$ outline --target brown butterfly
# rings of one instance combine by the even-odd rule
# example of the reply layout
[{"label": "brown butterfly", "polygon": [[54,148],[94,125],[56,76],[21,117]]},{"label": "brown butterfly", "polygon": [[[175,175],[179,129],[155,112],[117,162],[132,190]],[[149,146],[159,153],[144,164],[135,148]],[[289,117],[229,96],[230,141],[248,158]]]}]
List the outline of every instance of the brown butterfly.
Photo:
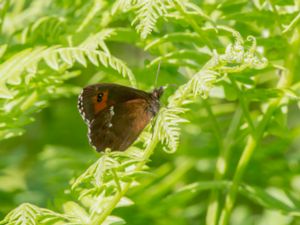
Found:
[{"label": "brown butterfly", "polygon": [[78,98],[78,108],[81,115],[87,124],[88,126],[88,136],[90,144],[95,147],[97,151],[103,151],[107,148],[118,151],[124,151],[134,142],[145,127],[156,114],[159,110],[160,106],[159,100],[164,91],[163,87],[156,89],[149,93],[136,89],[116,84],[106,83],[102,83],[100,84],[91,85],[84,88]]}]

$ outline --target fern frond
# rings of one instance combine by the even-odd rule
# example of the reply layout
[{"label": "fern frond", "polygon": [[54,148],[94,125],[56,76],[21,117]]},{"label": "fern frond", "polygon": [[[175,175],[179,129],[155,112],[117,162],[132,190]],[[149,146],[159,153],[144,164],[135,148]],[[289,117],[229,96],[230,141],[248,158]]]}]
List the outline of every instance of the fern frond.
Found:
[{"label": "fern frond", "polygon": [[199,95],[206,99],[211,89],[219,80],[224,78],[230,73],[235,73],[240,72],[248,68],[260,69],[265,67],[267,64],[267,60],[258,56],[256,49],[256,40],[252,37],[247,39],[253,42],[251,46],[248,50],[244,46],[243,41],[240,36],[234,44],[229,44],[226,49],[225,53],[219,55],[215,50],[213,57],[205,65],[200,71],[196,73],[188,83],[180,87],[173,96],[171,96],[169,102],[170,106],[180,106],[185,103],[188,98],[199,96]]},{"label": "fern frond", "polygon": [[55,220],[59,220],[65,222],[73,218],[60,214],[44,208],[40,208],[34,205],[27,203],[23,203],[18,207],[13,210],[9,213],[6,216],[1,222],[0,220],[0,224],[9,224],[30,225],[35,225],[39,224],[39,220],[41,219],[48,222]]},{"label": "fern frond", "polygon": [[122,225],[127,223],[121,218],[116,216],[108,216],[106,220],[101,224],[106,225],[112,225],[116,224],[117,225]]},{"label": "fern frond", "polygon": [[90,187],[86,192],[80,194],[80,199],[88,195],[92,195],[95,193],[100,194],[108,189],[111,191],[115,190],[120,189],[122,185],[122,181],[117,179],[124,179],[131,180],[133,167],[131,166],[140,161],[141,149],[137,149],[127,153],[113,152],[104,154],[91,166],[79,177],[73,182],[71,189],[77,191],[75,190],[80,190],[80,186],[84,184]]},{"label": "fern frond", "polygon": [[4,224],[10,222],[19,222],[19,224],[24,225],[28,224],[29,225],[33,225],[37,224],[35,222],[37,219],[39,210],[34,206],[30,204],[25,204],[27,203],[20,205],[19,207],[9,213],[4,219],[0,224]]},{"label": "fern frond", "polygon": [[[23,71],[27,68],[31,68],[32,64],[41,59],[43,54],[48,49],[41,47],[33,50],[29,49],[24,50],[15,55],[0,65],[0,98],[12,98],[15,94],[7,88],[6,84],[10,84],[15,85],[19,84],[21,81],[21,75]],[[54,49],[52,48],[47,51]]]},{"label": "fern frond", "polygon": [[6,18],[3,25],[3,30],[5,34],[11,34],[15,32],[16,31],[21,30],[25,27],[26,27],[31,23],[38,19],[40,16],[44,16],[43,15],[48,6],[52,4],[52,0],[48,0],[40,1],[34,0],[36,1],[31,1],[23,11],[17,13],[17,15],[14,11],[6,13]]},{"label": "fern frond", "polygon": [[136,0],[117,0],[113,5],[111,11],[112,15],[116,14],[119,11],[125,12],[131,9],[135,1]]},{"label": "fern frond", "polygon": [[246,51],[239,38],[233,45],[231,43],[227,48],[225,54],[218,55],[216,51],[213,56],[198,73],[194,74],[192,78],[185,84],[178,88],[176,92],[169,98],[168,103],[169,108],[162,110],[157,120],[158,127],[156,131],[159,135],[160,140],[168,146],[170,152],[174,152],[177,148],[180,134],[178,126],[178,123],[187,122],[178,115],[179,114],[185,112],[181,107],[185,104],[190,102],[190,99],[199,96],[206,98],[211,90],[220,79],[227,75],[227,73],[239,72],[247,68],[253,68],[260,69],[266,65],[266,59],[258,57],[256,51],[256,41],[252,37],[247,40],[253,41],[251,47]]},{"label": "fern frond", "polygon": [[68,201],[63,204],[63,208],[64,214],[69,216],[71,219],[69,223],[66,224],[90,224],[91,222],[91,220],[89,214],[86,209],[79,204],[73,201]]},{"label": "fern frond", "polygon": [[114,4],[112,8],[112,15],[116,14],[116,12],[120,11],[125,12],[131,10],[136,14],[134,20],[132,21],[132,25],[135,25],[136,29],[140,34],[142,39],[144,39],[152,32],[155,27],[157,20],[165,14],[167,14],[168,9],[170,5],[170,0],[117,0]]},{"label": "fern frond", "polygon": [[105,53],[110,54],[110,52],[106,44],[105,45],[105,40],[115,34],[115,29],[109,28],[108,29],[104,29],[99,32],[88,37],[85,41],[80,44],[80,47],[85,48],[91,50],[98,50],[96,49],[100,46]]},{"label": "fern frond", "polygon": [[79,177],[78,177],[72,185],[71,189],[76,189],[79,185],[87,181],[93,183],[93,186],[99,187],[103,184],[103,180],[106,172],[111,169],[119,166],[118,162],[112,158],[108,157],[107,155],[103,155],[100,159],[91,166]]},{"label": "fern frond", "polygon": [[151,33],[154,28],[159,17],[166,13],[167,13],[167,0],[138,0],[135,6],[136,7],[138,8],[135,19],[132,21],[132,25],[137,24],[136,27],[137,31],[140,33],[142,38],[144,39]]},{"label": "fern frond", "polygon": [[165,108],[161,109],[161,110],[158,117],[157,116],[156,124],[154,130],[155,133],[157,133],[158,137],[162,143],[166,146],[165,151],[169,153],[171,153],[175,152],[178,146],[179,142],[180,133],[179,124],[187,121],[178,115],[183,113],[187,110],[183,108],[178,108],[172,107],[174,108]]},{"label": "fern frond", "polygon": [[188,99],[194,97],[199,96],[199,95],[205,98],[209,93],[209,92],[214,85],[215,82],[216,84],[217,79],[220,75],[219,73],[213,70],[208,69],[204,69],[202,70],[201,70],[193,76],[191,80],[190,80],[184,85],[178,88],[174,95],[171,96],[169,100],[169,106],[173,107],[178,106],[184,105],[184,104],[189,102]]},{"label": "fern frond", "polygon": [[[75,48],[69,47],[71,48],[65,48],[59,49],[55,52],[54,50],[52,57],[50,53],[49,58],[53,57],[57,59],[56,62],[58,62],[58,58],[54,57],[57,56],[61,56],[61,59],[66,63],[70,63],[75,61],[72,60],[75,60],[84,66],[86,65],[86,58],[93,64],[98,67],[99,63],[99,62],[105,67],[109,67],[115,70],[119,73],[124,77],[128,78],[132,85],[136,87],[136,83],[135,78],[132,72],[126,65],[123,61],[111,55],[101,51],[97,50],[90,50],[83,48],[77,47],[79,48]],[[68,56],[72,56],[71,58]],[[55,54],[58,53],[58,55]]]},{"label": "fern frond", "polygon": [[[140,171],[136,170],[136,166],[141,160],[142,149],[135,149],[134,151],[120,152],[106,152],[91,166],[79,177],[74,182],[71,187],[74,192],[79,194],[79,200],[89,204],[85,204],[89,209],[91,220],[96,219],[104,212],[112,201],[113,195],[122,192],[130,183],[134,184],[135,175]],[[134,203],[128,198],[121,200],[119,207],[126,206]],[[122,220],[116,217],[115,220]]]},{"label": "fern frond", "polygon": [[98,65],[101,64],[105,67],[109,67],[115,70],[123,76],[128,78],[134,87],[135,85],[135,79],[133,74],[129,68],[125,64],[125,63],[118,59],[113,56],[101,51],[91,50],[83,48],[77,47],[61,48],[57,47],[47,48],[43,47],[37,48],[33,50],[27,49],[22,51],[3,63],[0,67],[0,98],[12,98],[15,94],[12,90],[7,89],[7,84],[16,85],[21,82],[21,76],[25,70],[31,72],[35,72],[41,60],[44,60],[47,65],[54,70],[58,71],[63,68],[64,70],[66,69],[64,63],[69,67],[73,66],[76,61],[85,67],[87,64],[87,60],[96,66],[100,66]]},{"label": "fern frond", "polygon": [[[59,89],[59,85],[65,80],[78,75],[76,71],[70,73],[65,70],[71,67],[77,62],[82,65],[86,66],[88,61],[97,66],[102,65],[105,67],[111,68],[129,79],[133,86],[135,83],[135,79],[133,74],[129,68],[122,61],[107,53],[100,51],[77,47],[69,48],[61,48],[57,46],[50,48],[43,47],[32,49],[26,49],[13,56],[0,65],[0,118],[7,118],[4,120],[0,120],[0,138],[6,139],[24,134],[23,126],[33,121],[30,115],[44,108],[47,104],[48,100],[59,96],[62,90],[64,90],[63,95],[67,95],[71,93],[79,93],[72,87],[66,87]],[[46,72],[39,68],[42,61],[56,72]],[[34,83],[34,90],[27,89]]]}]

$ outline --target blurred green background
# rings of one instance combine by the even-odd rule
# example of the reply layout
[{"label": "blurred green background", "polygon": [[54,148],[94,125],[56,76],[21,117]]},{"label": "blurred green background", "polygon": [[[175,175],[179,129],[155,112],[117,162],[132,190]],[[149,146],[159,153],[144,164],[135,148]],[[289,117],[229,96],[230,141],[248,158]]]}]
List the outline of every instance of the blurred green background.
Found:
[{"label": "blurred green background", "polygon": [[[213,48],[221,55],[229,44],[235,41],[234,32],[214,31],[213,27],[225,25],[240,33],[245,40],[251,34],[257,39],[259,53],[268,59],[269,65],[261,70],[250,68],[233,74],[220,81],[206,99],[198,97],[185,107],[189,110],[183,115],[189,122],[181,126],[180,145],[174,154],[165,153],[162,143],[158,145],[148,164],[151,175],[140,178],[140,186],[131,188],[127,195],[135,204],[131,206],[115,209],[114,213],[131,225],[150,224],[205,225],[212,191],[217,190],[220,194],[217,199],[221,211],[229,185],[215,179],[216,163],[221,151],[220,142],[229,150],[226,160],[227,172],[223,179],[225,183],[231,181],[246,143],[246,137],[251,131],[244,108],[252,118],[255,126],[264,118],[266,105],[273,101],[280,101],[268,122],[244,174],[242,183],[249,186],[241,187],[229,224],[236,225],[295,225],[300,224],[300,132],[299,99],[300,88],[299,23],[300,2],[296,0],[211,1],[182,1],[182,5],[164,2],[167,11],[154,17],[152,24],[147,27],[139,16],[139,5],[133,1],[125,1],[17,0],[3,1],[0,15],[2,19],[1,48],[6,50],[1,59],[2,66],[19,53],[27,49],[79,46],[90,37],[104,30],[115,29],[114,34],[98,36],[97,41],[89,41],[96,50],[108,51],[111,55],[120,59],[133,71],[139,89],[150,91],[154,88],[157,65],[155,59],[162,61],[157,86],[172,84],[166,91],[162,99],[162,106],[168,105],[168,99],[179,86],[188,82],[192,75],[198,72],[213,55]],[[21,81],[18,85],[7,82],[0,74],[0,89],[5,84],[14,94],[13,99],[0,98],[0,137],[0,219],[21,203],[27,202],[58,211],[63,202],[73,198],[67,192],[71,180],[83,173],[99,156],[88,143],[86,126],[77,111],[77,96],[83,86],[99,82],[112,82],[130,86],[130,82],[109,66],[96,67],[90,61],[85,68],[78,60],[71,67],[55,70],[49,68],[49,64],[42,62],[28,84],[24,81],[32,74],[27,71],[20,74]],[[238,124],[230,143],[226,143],[233,121]],[[289,77],[288,86],[276,86],[283,74]],[[20,107],[28,98],[29,107]],[[5,72],[0,64],[0,71],[3,77]],[[251,45],[245,42],[245,51]],[[157,1],[153,1],[158,7],[162,7]],[[190,183],[198,185],[190,189]],[[148,46],[159,41],[153,48]],[[188,12],[184,14],[182,8]]]}]

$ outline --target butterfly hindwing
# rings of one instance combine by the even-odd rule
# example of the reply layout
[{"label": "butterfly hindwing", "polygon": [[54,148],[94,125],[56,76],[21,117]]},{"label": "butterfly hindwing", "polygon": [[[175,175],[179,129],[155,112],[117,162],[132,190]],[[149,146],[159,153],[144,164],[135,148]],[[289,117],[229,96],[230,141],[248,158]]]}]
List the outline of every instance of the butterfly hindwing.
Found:
[{"label": "butterfly hindwing", "polygon": [[102,112],[98,114],[95,120],[90,124],[89,129],[89,138],[90,142],[98,151],[102,151],[108,148],[114,150],[118,150],[123,151],[135,141],[141,132],[151,119],[153,115],[148,109],[149,108],[149,104],[146,100],[142,99],[134,99],[123,103],[117,104]]}]

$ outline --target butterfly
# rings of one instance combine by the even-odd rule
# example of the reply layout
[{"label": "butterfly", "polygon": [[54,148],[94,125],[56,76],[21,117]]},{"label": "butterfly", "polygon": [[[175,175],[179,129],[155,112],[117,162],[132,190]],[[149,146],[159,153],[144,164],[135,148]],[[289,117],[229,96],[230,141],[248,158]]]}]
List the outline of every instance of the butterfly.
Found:
[{"label": "butterfly", "polygon": [[144,91],[112,83],[101,83],[88,86],[84,88],[78,98],[78,108],[81,115],[88,127],[88,136],[90,144],[99,152],[109,148],[113,151],[124,151],[134,142],[145,127],[158,112],[160,108],[160,102],[159,100],[164,91],[163,87],[158,88],[149,93]]}]

